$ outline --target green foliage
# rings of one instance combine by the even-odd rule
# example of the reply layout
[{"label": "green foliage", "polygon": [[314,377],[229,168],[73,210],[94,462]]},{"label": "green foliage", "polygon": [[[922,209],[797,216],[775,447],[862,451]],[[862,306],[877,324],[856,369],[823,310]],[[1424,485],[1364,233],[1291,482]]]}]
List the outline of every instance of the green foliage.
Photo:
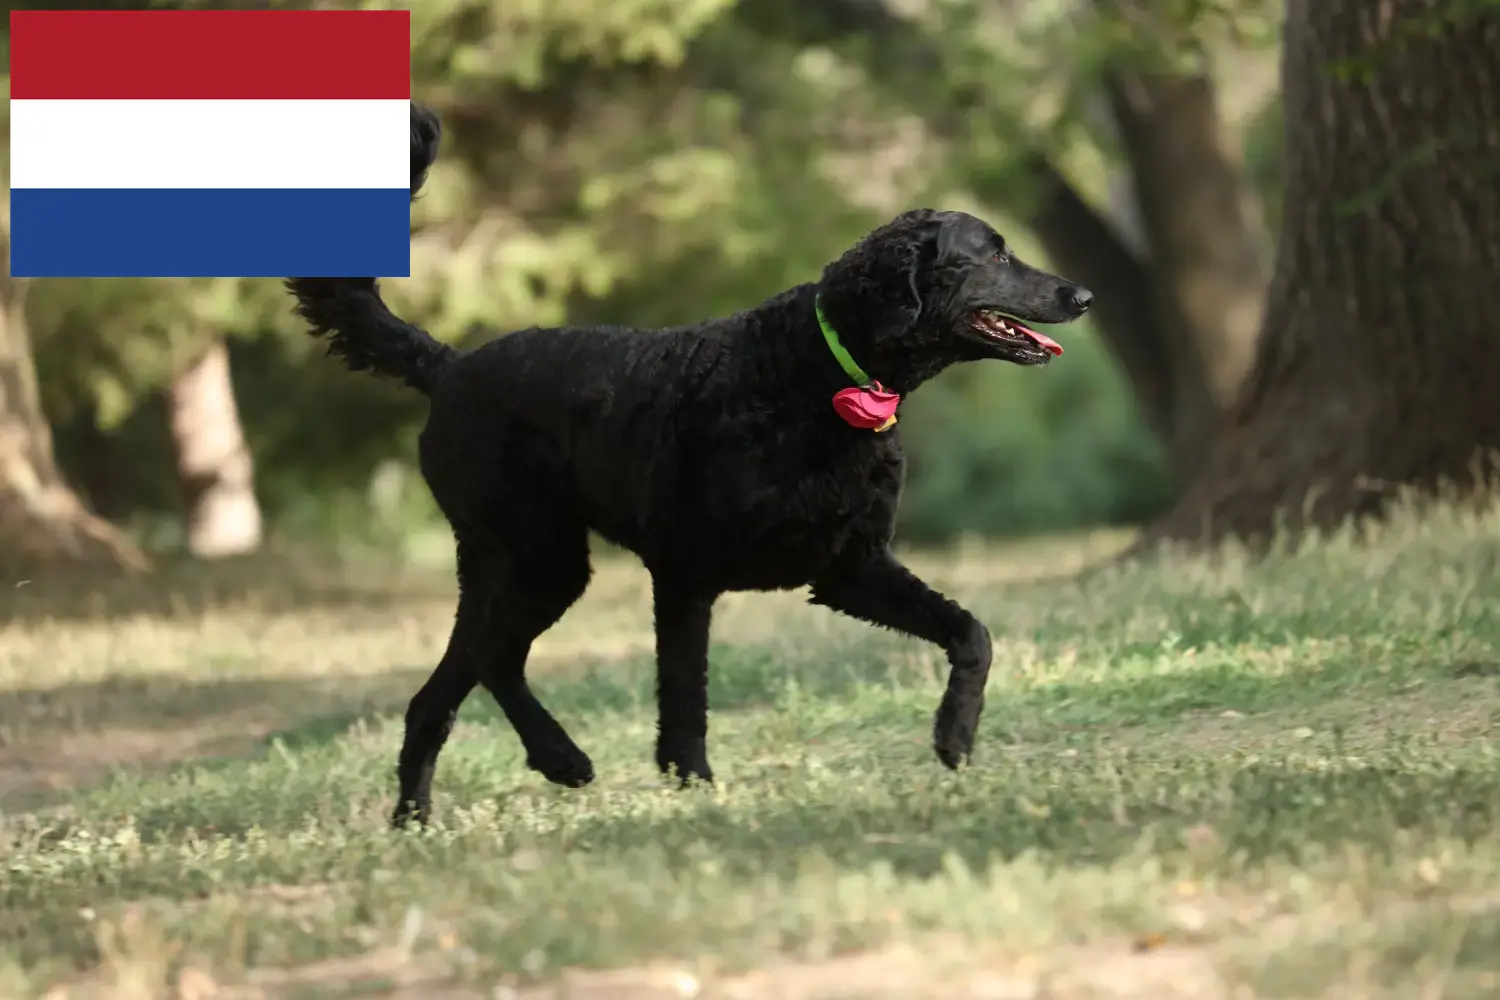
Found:
[{"label": "green foliage", "polygon": [[1159,512],[1170,499],[1169,473],[1160,450],[1143,427],[1132,396],[1097,340],[1082,330],[1058,333],[1067,345],[1066,355],[1043,370],[980,366],[948,373],[943,392],[916,394],[901,425],[909,453],[910,475],[901,513],[901,537],[914,541],[939,541],[967,532],[998,536],[1067,529],[1093,524],[1138,523]]},{"label": "green foliage", "polygon": [[[881,8],[719,0],[363,0],[357,5],[411,10],[413,94],[444,115],[446,143],[425,195],[414,207],[413,275],[384,283],[393,307],[448,341],[467,343],[533,324],[608,322],[655,326],[737,311],[794,282],[814,279],[826,261],[893,212],[919,204],[1023,215],[1028,197],[1016,155],[1042,148],[1091,188],[1109,151],[1085,114],[1099,71],[1138,41],[1108,18],[1082,21],[1051,0],[1033,0],[1012,11],[976,0],[947,0],[912,17]],[[40,281],[28,301],[45,402],[54,419],[63,466],[101,508],[122,519],[169,515],[177,503],[160,397],[171,376],[209,337],[231,339],[240,407],[257,461],[257,487],[276,526],[345,531],[367,505],[372,473],[383,459],[409,462],[423,404],[384,383],[345,375],[301,332],[276,281]],[[949,374],[921,392],[903,424],[913,457],[904,533],[927,539],[962,531],[1010,533],[1143,516],[1166,495],[1161,464],[1116,369],[1085,338],[1041,378],[995,369]],[[1154,15],[1171,29],[1164,47],[1218,45],[1272,4],[1165,4]],[[225,6],[187,0],[157,6]],[[837,9],[868,20],[840,23]]]}]

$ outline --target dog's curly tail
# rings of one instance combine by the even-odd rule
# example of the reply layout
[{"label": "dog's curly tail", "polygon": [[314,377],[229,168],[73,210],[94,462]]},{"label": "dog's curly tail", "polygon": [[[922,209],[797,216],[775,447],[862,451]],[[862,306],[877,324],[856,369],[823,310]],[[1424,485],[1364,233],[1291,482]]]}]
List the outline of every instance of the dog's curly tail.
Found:
[{"label": "dog's curly tail", "polygon": [[[459,351],[434,339],[429,333],[396,317],[381,299],[375,278],[300,278],[290,278],[284,283],[297,300],[296,312],[310,324],[312,335],[327,338],[330,354],[340,356],[350,371],[369,370],[381,375],[400,378],[410,387],[429,395],[439,372],[460,355]],[[442,129],[437,114],[413,102],[410,121],[410,193],[415,199],[437,154]]]}]

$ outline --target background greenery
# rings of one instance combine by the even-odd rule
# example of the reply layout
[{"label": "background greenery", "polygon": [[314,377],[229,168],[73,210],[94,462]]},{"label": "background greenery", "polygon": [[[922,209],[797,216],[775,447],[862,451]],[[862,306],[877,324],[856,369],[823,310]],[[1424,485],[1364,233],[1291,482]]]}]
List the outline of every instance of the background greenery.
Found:
[{"label": "background greenery", "polygon": [[[919,86],[905,63],[872,61],[871,41],[856,31],[831,34],[812,23],[826,5],[724,0],[427,0],[412,7],[413,95],[443,112],[449,137],[426,197],[415,207],[414,275],[385,284],[395,307],[448,340],[467,344],[523,325],[605,321],[646,326],[682,322],[745,308],[786,285],[815,278],[824,262],[893,213],[918,205],[971,209],[989,218],[1038,263],[1047,264],[1012,207],[1026,200],[1017,158],[1038,144],[1056,152],[1092,197],[1101,198],[1115,156],[1078,95],[1116,38],[1068,19],[1065,4],[1040,0],[1004,10],[972,0],[919,6],[926,38],[950,58],[946,73]],[[410,464],[425,403],[391,386],[340,370],[291,322],[288,300],[275,281],[38,281],[26,309],[62,469],[95,509],[160,549],[176,545],[181,506],[162,394],[172,375],[207,337],[229,338],[237,400],[256,465],[256,489],[275,536],[392,539],[435,518]],[[1143,520],[1170,499],[1167,466],[1112,358],[1085,323],[1060,333],[1068,353],[1041,373],[988,364],[950,373],[914,396],[902,425],[912,461],[900,537],[925,543],[970,533],[993,536]],[[1225,76],[1232,91],[1237,66],[1274,59],[1274,50],[1241,36]],[[1266,138],[1250,149],[1256,176],[1274,185],[1272,173]],[[1231,4],[1215,16],[1183,14],[1185,24],[1229,25],[1238,14]],[[939,136],[929,124],[951,111],[962,125]],[[1270,98],[1257,92],[1239,102],[1259,110]],[[1005,191],[1005,206],[974,193]],[[1204,44],[1225,44],[1206,27]]]}]

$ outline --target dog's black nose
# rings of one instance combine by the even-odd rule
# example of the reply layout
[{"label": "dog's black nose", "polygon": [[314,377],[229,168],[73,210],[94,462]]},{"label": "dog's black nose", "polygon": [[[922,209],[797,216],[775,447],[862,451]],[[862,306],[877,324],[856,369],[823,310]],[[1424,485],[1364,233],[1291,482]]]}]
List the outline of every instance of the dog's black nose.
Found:
[{"label": "dog's black nose", "polygon": [[1093,299],[1093,295],[1087,288],[1080,286],[1067,286],[1059,290],[1059,294],[1064,303],[1071,309],[1081,314],[1089,308]]}]

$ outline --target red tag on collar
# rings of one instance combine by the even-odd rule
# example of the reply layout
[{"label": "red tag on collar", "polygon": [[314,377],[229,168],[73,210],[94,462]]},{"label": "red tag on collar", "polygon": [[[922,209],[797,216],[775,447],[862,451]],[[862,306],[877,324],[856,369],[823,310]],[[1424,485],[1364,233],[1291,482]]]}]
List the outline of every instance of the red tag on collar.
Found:
[{"label": "red tag on collar", "polygon": [[901,400],[900,394],[887,391],[876,381],[866,386],[846,388],[835,393],[832,399],[833,408],[844,421],[854,427],[879,432],[887,430],[896,423],[895,414]]}]

